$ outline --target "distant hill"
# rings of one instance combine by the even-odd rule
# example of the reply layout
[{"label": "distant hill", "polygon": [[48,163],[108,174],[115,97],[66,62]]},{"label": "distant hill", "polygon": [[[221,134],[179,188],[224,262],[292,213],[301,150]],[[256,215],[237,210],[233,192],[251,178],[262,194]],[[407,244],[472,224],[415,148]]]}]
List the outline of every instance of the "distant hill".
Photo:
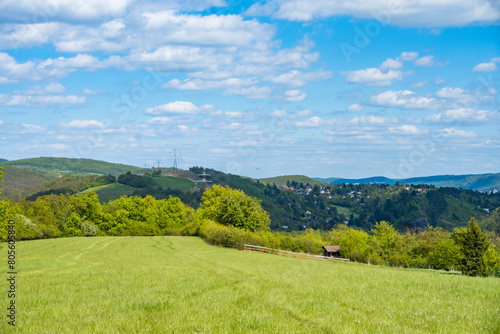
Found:
[{"label": "distant hill", "polygon": [[283,176],[274,177],[259,179],[260,182],[266,184],[271,184],[269,185],[275,184],[280,187],[284,185],[287,185],[287,182],[296,182],[300,184],[301,183],[305,185],[308,184],[313,186],[316,185],[320,185],[318,186],[324,185],[325,182],[318,180],[302,175],[287,175]]},{"label": "distant hill", "polygon": [[0,189],[3,189],[1,195],[3,199],[13,198],[21,194],[21,192],[33,187],[40,185],[52,179],[49,175],[32,170],[10,166],[2,165],[3,169],[4,175],[3,183],[0,183]]},{"label": "distant hill", "polygon": [[89,159],[63,158],[40,157],[2,162],[2,166],[12,166],[32,170],[55,177],[62,175],[75,176],[82,176],[91,174],[104,175],[112,175],[116,176],[128,171],[135,172],[142,170],[142,168],[134,166],[112,163]]},{"label": "distant hill", "polygon": [[404,179],[392,179],[380,176],[367,178],[355,179],[329,178],[315,178],[316,181],[327,182],[336,185],[344,183],[347,184],[384,184],[393,185],[399,182],[401,184],[422,184],[433,185],[437,187],[449,187],[460,188],[470,190],[484,191],[496,189],[500,191],[500,173],[491,174],[469,175],[443,175],[424,177],[419,177]]},{"label": "distant hill", "polygon": [[422,184],[431,184],[440,187],[452,187],[473,190],[483,191],[495,189],[500,190],[500,173],[493,174],[471,175],[448,175],[417,178],[412,178],[404,180],[405,183]]},{"label": "distant hill", "polygon": [[392,185],[397,184],[398,180],[389,179],[389,178],[381,176],[375,176],[377,177],[372,177],[359,179],[355,179],[335,178],[336,177],[328,178],[313,178],[316,180],[337,185],[344,183],[349,184],[369,184],[373,183],[378,184],[387,184]]},{"label": "distant hill", "polygon": [[1,159],[0,157],[0,163],[2,163],[8,161],[7,159]]}]

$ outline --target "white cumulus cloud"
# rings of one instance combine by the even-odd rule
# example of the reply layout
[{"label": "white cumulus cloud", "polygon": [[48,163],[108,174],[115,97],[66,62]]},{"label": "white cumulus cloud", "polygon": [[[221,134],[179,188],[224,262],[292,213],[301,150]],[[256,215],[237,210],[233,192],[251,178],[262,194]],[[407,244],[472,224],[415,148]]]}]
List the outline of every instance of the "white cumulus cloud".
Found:
[{"label": "white cumulus cloud", "polygon": [[412,61],[418,58],[418,53],[416,52],[402,52],[399,58],[404,61]]},{"label": "white cumulus cloud", "polygon": [[177,101],[173,102],[146,109],[145,113],[150,115],[173,114],[196,114],[201,112],[201,109],[190,102],[186,101]]},{"label": "white cumulus cloud", "polygon": [[441,113],[427,116],[426,120],[433,122],[449,122],[456,121],[479,122],[491,122],[498,121],[499,117],[498,112],[494,111],[486,110],[478,110],[466,108],[459,108],[447,110]]},{"label": "white cumulus cloud", "polygon": [[434,56],[430,55],[429,56],[425,56],[418,59],[414,61],[415,65],[422,67],[430,67],[436,64],[436,62]]},{"label": "white cumulus cloud", "polygon": [[398,127],[393,127],[389,128],[390,131],[396,133],[406,135],[416,135],[421,133],[421,129],[420,131],[416,126],[412,125],[402,125]]},{"label": "white cumulus cloud", "polygon": [[403,65],[402,61],[398,59],[393,59],[389,58],[383,62],[380,67],[380,70],[384,72],[391,69],[400,69],[404,66]]},{"label": "white cumulus cloud", "polygon": [[86,98],[84,97],[72,95],[62,96],[64,95],[22,95],[0,94],[0,105],[9,106],[39,107],[45,107],[53,105],[72,104],[81,104],[86,102]]},{"label": "white cumulus cloud", "polygon": [[366,116],[356,117],[350,120],[349,123],[355,125],[363,124],[374,125],[381,125],[397,123],[398,122],[397,118],[392,118],[381,116],[373,115],[370,115]]},{"label": "white cumulus cloud", "polygon": [[350,83],[358,83],[363,84],[369,86],[390,86],[393,80],[401,81],[403,78],[403,73],[400,71],[391,69],[384,73],[380,69],[376,68],[366,68],[368,69],[340,72],[346,77],[346,81]]},{"label": "white cumulus cloud", "polygon": [[475,66],[472,71],[475,72],[492,72],[497,70],[498,68],[498,67],[494,62],[491,62],[487,63],[481,63]]},{"label": "white cumulus cloud", "polygon": [[468,131],[451,128],[445,128],[441,130],[441,133],[443,137],[463,137],[467,138],[474,137],[477,135],[472,131]]},{"label": "white cumulus cloud", "polygon": [[283,101],[288,102],[298,102],[304,100],[307,96],[308,95],[304,92],[300,90],[286,90],[284,93]]},{"label": "white cumulus cloud", "polygon": [[298,127],[319,127],[320,125],[323,121],[322,119],[316,116],[314,116],[304,121],[296,121],[295,124]]},{"label": "white cumulus cloud", "polygon": [[407,90],[402,90],[398,91],[388,91],[375,95],[370,98],[370,103],[374,105],[380,106],[391,107],[399,107],[407,109],[428,109],[436,107],[438,103],[437,99],[432,98],[417,96],[415,92]]},{"label": "white cumulus cloud", "polygon": [[61,126],[71,128],[85,129],[88,128],[104,128],[105,126],[102,122],[95,120],[84,120],[76,119],[74,120],[73,120],[68,123],[62,123]]},{"label": "white cumulus cloud", "polygon": [[347,111],[352,112],[359,112],[363,110],[365,108],[359,104],[353,104],[348,107]]}]

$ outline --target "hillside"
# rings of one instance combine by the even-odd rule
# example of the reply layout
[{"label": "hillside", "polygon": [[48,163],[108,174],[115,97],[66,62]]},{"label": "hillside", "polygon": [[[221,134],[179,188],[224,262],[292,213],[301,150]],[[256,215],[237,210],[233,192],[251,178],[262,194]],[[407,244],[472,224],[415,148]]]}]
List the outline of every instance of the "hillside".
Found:
[{"label": "hillside", "polygon": [[[465,226],[471,217],[484,220],[495,208],[500,207],[500,194],[488,195],[468,190],[452,188],[436,188],[432,186],[376,185],[332,185],[314,186],[309,193],[305,192],[296,181],[292,181],[290,190],[285,190],[281,187],[228,174],[213,170],[206,170],[214,184],[226,185],[244,192],[260,199],[265,210],[270,213],[272,230],[301,230],[308,228],[327,230],[340,223],[348,222],[348,226],[370,230],[374,227],[375,223],[384,220],[388,221],[401,231],[411,228],[425,228],[429,225],[442,227],[448,230],[458,226]],[[188,197],[182,200],[196,208],[196,202]],[[201,172],[201,167],[194,167],[190,170],[197,174]]]},{"label": "hillside", "polygon": [[[173,195],[186,192],[195,187],[195,183],[189,179],[179,177],[167,176],[163,176],[159,177],[150,177],[151,183],[152,186],[147,189],[143,189],[119,183],[115,183],[102,186],[88,188],[80,193],[87,193],[91,191],[95,192],[99,196],[99,200],[102,204],[117,199],[122,196],[139,195],[145,195],[151,192],[156,194],[164,192],[172,192]],[[161,195],[157,198],[167,198],[168,196],[161,197]],[[141,178],[146,178],[148,177],[141,176]]]},{"label": "hillside", "polygon": [[422,184],[431,184],[440,187],[452,187],[472,190],[485,191],[495,189],[500,190],[500,173],[496,173],[494,174],[472,175],[457,175],[459,176],[452,175],[436,176],[420,178],[412,178],[404,180],[405,183]]},{"label": "hillside", "polygon": [[136,172],[142,170],[142,168],[134,166],[112,163],[89,159],[61,158],[41,157],[39,158],[33,158],[10,161],[3,162],[2,166],[12,166],[32,170],[55,177],[62,175],[75,176],[81,176],[90,174],[107,175],[118,175],[128,171],[132,171]]},{"label": "hillside", "polygon": [[131,196],[136,189],[122,184],[116,183],[115,183],[94,187],[89,188],[79,193],[80,194],[84,194],[90,192],[94,192],[98,195],[100,203],[106,203],[117,199],[123,196]]},{"label": "hillside", "polygon": [[20,196],[23,191],[28,189],[42,184],[52,179],[49,175],[32,170],[5,165],[2,165],[4,174],[4,178],[3,183],[0,183],[0,189],[3,189],[1,194],[2,198],[14,198]]},{"label": "hillside", "polygon": [[[78,237],[17,242],[18,260],[22,267],[19,284],[21,293],[15,295],[19,306],[15,332],[24,333],[305,333],[483,333],[498,333],[498,295],[500,280],[493,278],[471,278],[439,271],[391,268],[353,263],[326,262],[253,253],[207,245],[201,239],[193,237]],[[10,333],[8,321],[1,321],[0,332]],[[6,292],[1,297],[2,305],[7,305],[9,301]],[[3,278],[1,288],[8,292],[8,281]],[[1,249],[2,258],[7,258],[6,248]]]},{"label": "hillside", "polygon": [[336,185],[343,184],[384,184],[393,185],[397,183],[404,184],[422,184],[433,185],[437,187],[449,187],[460,188],[469,190],[486,191],[495,189],[500,190],[500,173],[490,173],[492,174],[472,175],[443,175],[424,177],[419,177],[404,179],[391,179],[383,176],[357,179],[331,178],[313,178],[316,180],[329,183]]},{"label": "hillside", "polygon": [[309,184],[310,185],[319,185],[317,186],[325,185],[325,183],[321,181],[302,175],[286,175],[284,176],[273,177],[267,178],[259,179],[259,181],[265,184],[271,184],[269,185],[275,184],[280,187],[284,185],[287,185],[287,183],[296,182],[300,184],[301,183],[305,185]]}]

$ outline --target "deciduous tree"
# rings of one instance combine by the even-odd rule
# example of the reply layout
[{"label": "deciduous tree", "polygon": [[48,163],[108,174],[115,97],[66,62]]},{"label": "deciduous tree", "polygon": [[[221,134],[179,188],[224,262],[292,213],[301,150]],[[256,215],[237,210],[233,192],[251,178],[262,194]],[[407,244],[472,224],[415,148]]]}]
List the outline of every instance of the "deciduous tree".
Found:
[{"label": "deciduous tree", "polygon": [[262,229],[268,229],[270,222],[269,214],[261,207],[260,200],[247,195],[243,191],[215,185],[211,188],[206,190],[203,195],[201,205],[197,213],[202,219],[210,219],[222,225],[231,226],[251,231]]}]

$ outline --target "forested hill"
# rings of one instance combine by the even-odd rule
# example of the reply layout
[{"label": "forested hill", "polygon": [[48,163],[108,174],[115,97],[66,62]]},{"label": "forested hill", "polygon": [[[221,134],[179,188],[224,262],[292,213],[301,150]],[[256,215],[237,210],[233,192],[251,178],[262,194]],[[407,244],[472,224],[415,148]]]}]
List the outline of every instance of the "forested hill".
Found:
[{"label": "forested hill", "polygon": [[28,189],[42,184],[47,182],[54,178],[46,174],[32,170],[10,166],[0,164],[0,166],[3,166],[4,178],[3,182],[0,185],[0,189],[2,189],[2,194],[1,194],[3,198],[14,198],[20,196],[22,192]]},{"label": "forested hill", "polygon": [[37,158],[33,158],[8,161],[3,161],[0,165],[5,166],[10,166],[32,170],[55,177],[60,175],[77,176],[82,176],[91,174],[106,175],[118,175],[130,171],[132,172],[141,170],[141,167],[112,163],[89,159],[63,158],[41,157]]},{"label": "forested hill", "polygon": [[450,187],[461,188],[470,190],[487,191],[496,189],[497,191],[500,190],[500,173],[489,173],[491,174],[471,175],[443,175],[402,179],[392,179],[381,176],[357,179],[333,178],[314,178],[315,180],[332,184],[337,185],[345,183],[348,184],[373,184],[371,183],[393,185],[397,183],[404,184],[424,184],[433,185],[437,187]]}]

